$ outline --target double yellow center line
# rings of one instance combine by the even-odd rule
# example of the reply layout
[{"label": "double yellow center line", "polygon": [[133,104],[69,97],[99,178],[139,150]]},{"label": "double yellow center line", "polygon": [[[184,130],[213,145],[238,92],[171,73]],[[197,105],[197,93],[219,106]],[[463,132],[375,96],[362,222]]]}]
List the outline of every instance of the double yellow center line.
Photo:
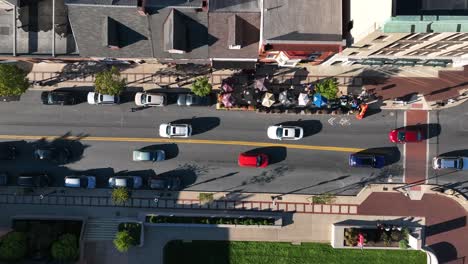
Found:
[{"label": "double yellow center line", "polygon": [[92,136],[84,137],[69,136],[65,137],[55,136],[34,136],[12,135],[0,135],[0,140],[41,140],[39,139],[53,140],[62,138],[69,140],[93,141],[108,142],[133,142],[156,143],[169,143],[192,144],[224,145],[246,146],[255,147],[284,147],[290,149],[315,150],[320,151],[347,152],[358,152],[364,150],[360,148],[354,148],[330,146],[323,146],[305,145],[295,144],[275,143],[261,142],[239,141],[214,140],[192,139],[188,139],[146,138],[124,137],[96,137]]}]

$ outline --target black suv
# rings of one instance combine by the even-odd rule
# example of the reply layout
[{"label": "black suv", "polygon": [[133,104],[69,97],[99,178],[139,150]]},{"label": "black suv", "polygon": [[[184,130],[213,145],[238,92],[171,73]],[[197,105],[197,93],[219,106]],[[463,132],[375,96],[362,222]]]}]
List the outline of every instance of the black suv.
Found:
[{"label": "black suv", "polygon": [[49,186],[50,182],[49,176],[47,174],[41,173],[26,173],[20,175],[17,180],[17,184],[18,186],[29,187],[45,187]]},{"label": "black suv", "polygon": [[76,101],[73,93],[69,91],[44,91],[46,92],[42,92],[41,97],[42,103],[46,105],[72,105],[76,104]]},{"label": "black suv", "polygon": [[15,159],[17,155],[17,151],[15,146],[11,144],[5,143],[1,144],[0,145],[0,160],[13,160]]}]

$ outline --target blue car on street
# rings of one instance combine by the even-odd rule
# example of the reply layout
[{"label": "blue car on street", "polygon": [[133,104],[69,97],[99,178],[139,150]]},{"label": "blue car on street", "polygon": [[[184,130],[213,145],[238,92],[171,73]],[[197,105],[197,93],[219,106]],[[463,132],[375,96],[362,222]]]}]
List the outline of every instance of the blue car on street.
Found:
[{"label": "blue car on street", "polygon": [[351,154],[349,158],[349,165],[352,167],[367,167],[380,168],[384,167],[385,163],[385,158],[384,156],[369,154],[362,154],[354,153],[356,154]]}]

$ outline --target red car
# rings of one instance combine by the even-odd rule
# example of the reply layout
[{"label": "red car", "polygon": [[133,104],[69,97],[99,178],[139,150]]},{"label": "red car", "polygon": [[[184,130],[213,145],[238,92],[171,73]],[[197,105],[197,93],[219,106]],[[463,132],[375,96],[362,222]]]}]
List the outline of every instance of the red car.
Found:
[{"label": "red car", "polygon": [[244,167],[258,167],[263,168],[267,167],[268,163],[269,163],[268,156],[265,154],[260,153],[256,154],[245,153],[241,153],[238,158],[238,162],[239,166]]},{"label": "red car", "polygon": [[389,138],[391,142],[398,143],[415,142],[419,142],[423,140],[424,138],[424,133],[422,129],[418,128],[414,129],[400,128],[399,129],[395,129],[390,132],[389,134]]}]

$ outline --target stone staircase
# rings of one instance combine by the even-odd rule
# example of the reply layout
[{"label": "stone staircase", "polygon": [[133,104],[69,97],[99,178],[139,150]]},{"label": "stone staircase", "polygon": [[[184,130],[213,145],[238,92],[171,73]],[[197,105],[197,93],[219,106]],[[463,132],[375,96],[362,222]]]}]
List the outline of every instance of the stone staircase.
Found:
[{"label": "stone staircase", "polygon": [[96,241],[109,240],[113,240],[117,231],[119,221],[117,219],[107,218],[92,218],[87,221],[85,233],[84,238],[88,241]]}]

